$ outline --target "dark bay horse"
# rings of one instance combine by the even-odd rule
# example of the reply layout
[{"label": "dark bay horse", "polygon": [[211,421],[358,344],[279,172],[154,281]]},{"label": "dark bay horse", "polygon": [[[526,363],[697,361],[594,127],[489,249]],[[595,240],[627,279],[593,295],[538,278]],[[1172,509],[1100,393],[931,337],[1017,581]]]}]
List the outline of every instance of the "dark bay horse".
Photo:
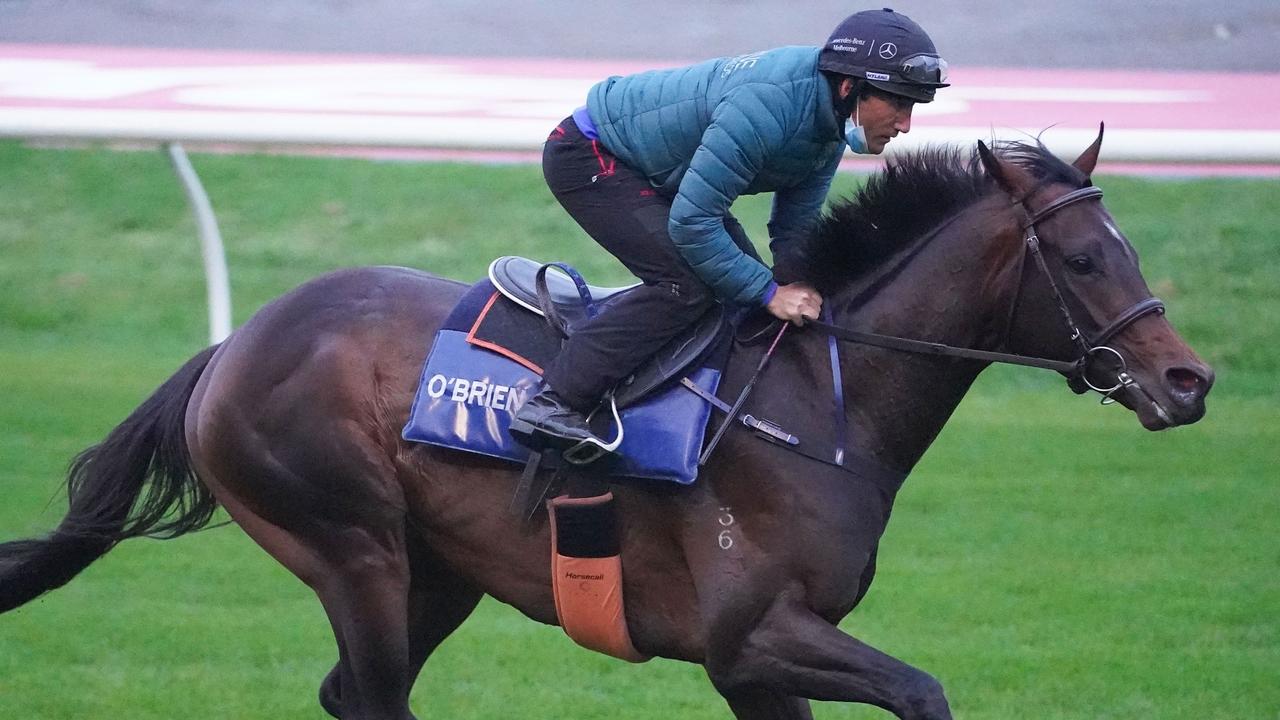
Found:
[{"label": "dark bay horse", "polygon": [[[408,693],[427,658],[488,593],[542,623],[555,623],[546,525],[527,530],[505,510],[520,470],[507,463],[406,442],[400,437],[424,357],[435,331],[467,286],[407,269],[367,268],[337,272],[309,282],[266,306],[225,342],[196,355],[101,443],[78,456],[69,476],[70,513],[48,537],[0,544],[0,613],[67,582],[121,539],[145,535],[174,536],[203,526],[219,504],[256,542],[316,592],[333,626],[340,660],[320,685],[324,709],[341,718],[409,718]],[[813,281],[825,295],[835,325],[967,347],[1070,360],[1082,353],[1065,320],[1112,347],[1090,372],[1130,378],[1114,394],[1150,430],[1198,421],[1214,376],[1153,307],[1133,249],[1089,186],[1102,135],[1071,165],[1035,145],[1013,144],[975,151],[933,150],[903,157],[835,210],[779,264],[778,274]],[[951,718],[942,688],[931,676],[845,634],[836,625],[866,594],[894,494],[840,470],[763,442],[740,428],[727,433],[694,487],[616,484],[628,622],[635,647],[643,653],[701,663],[737,718],[810,718],[809,699],[870,703],[908,720]],[[840,369],[846,398],[846,448],[905,474],[920,459],[987,362],[846,345]],[[782,423],[802,438],[831,433],[832,383],[827,336],[807,327],[788,333],[745,409]],[[741,346],[730,359],[721,393],[734,397],[756,367],[761,349]],[[1039,254],[1028,260],[1031,233],[1038,235]]]}]

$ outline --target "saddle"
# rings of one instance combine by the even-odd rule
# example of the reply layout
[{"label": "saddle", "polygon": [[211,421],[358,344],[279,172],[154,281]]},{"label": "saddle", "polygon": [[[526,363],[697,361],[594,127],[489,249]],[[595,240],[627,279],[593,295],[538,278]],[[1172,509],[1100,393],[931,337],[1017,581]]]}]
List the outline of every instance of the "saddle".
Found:
[{"label": "saddle", "polygon": [[[527,524],[555,486],[565,485],[565,493],[546,502],[552,537],[552,585],[557,615],[566,633],[580,645],[637,663],[648,659],[632,646],[623,611],[622,571],[612,498],[604,482],[607,477],[656,479],[688,484],[695,480],[706,427],[731,338],[723,308],[716,305],[682,335],[667,343],[611,393],[610,406],[617,424],[617,450],[585,468],[550,458],[551,451],[533,455],[506,432],[517,409],[540,388],[542,371],[581,324],[635,286],[607,288],[588,285],[570,265],[541,263],[510,255],[491,262],[486,279],[473,285],[459,300],[432,341],[403,438],[525,464],[511,507]],[[604,413],[595,413],[590,421],[607,421]],[[592,428],[604,438],[610,427]],[[555,475],[542,471],[552,464]]]},{"label": "saddle", "polygon": [[[580,323],[593,316],[613,298],[639,286],[601,287],[588,284],[572,267],[562,263],[541,263],[519,256],[506,256],[495,259],[489,266],[488,277],[499,293],[520,308],[545,319],[551,330],[566,339]],[[727,317],[723,306],[717,303],[691,327],[665,344],[613,391],[613,400],[619,410],[633,405],[670,381],[676,380],[698,360],[707,359],[717,342],[724,339]],[[481,323],[475,335],[483,340],[496,336],[494,344],[516,344],[521,342],[520,336],[507,325],[494,326]],[[551,336],[545,336],[539,339],[543,345]],[[560,272],[549,272],[553,267]]]},{"label": "saddle", "polygon": [[[543,367],[558,354],[565,339],[585,321],[631,288],[604,288],[588,285],[574,269],[563,264],[546,265],[521,257],[503,257],[491,263],[487,279],[473,285],[455,307],[434,339],[403,438],[525,463],[531,454],[508,435],[507,428],[516,410],[539,389]],[[714,395],[729,344],[725,311],[717,304],[684,334],[667,343],[614,390],[610,409],[616,408],[625,432],[615,453],[590,466],[594,475],[657,479],[689,484],[696,478],[698,457],[711,407],[704,398]],[[617,434],[611,412],[596,412],[590,420],[602,438]]]},{"label": "saddle", "polygon": [[[488,269],[488,277],[500,293],[513,302],[536,315],[547,317],[547,307],[574,324],[587,316],[591,307],[640,284],[616,287],[602,287],[587,284],[572,267],[562,263],[541,263],[519,256],[503,256],[492,261]],[[545,270],[552,267],[559,268],[562,272],[548,275]],[[540,297],[540,283],[543,289]]]}]

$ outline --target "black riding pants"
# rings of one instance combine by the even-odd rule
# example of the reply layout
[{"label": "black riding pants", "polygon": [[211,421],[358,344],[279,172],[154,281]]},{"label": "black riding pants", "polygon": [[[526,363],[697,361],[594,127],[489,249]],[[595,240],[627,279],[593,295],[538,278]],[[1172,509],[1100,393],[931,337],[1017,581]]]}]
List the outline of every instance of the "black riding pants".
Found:
[{"label": "black riding pants", "polygon": [[[671,200],[659,194],[644,175],[616,160],[603,145],[584,136],[571,117],[554,129],[543,150],[543,174],[555,197],[590,236],[625,265],[644,284],[610,300],[600,314],[577,327],[565,347],[545,371],[545,381],[575,409],[589,411],[609,389],[632,372],[666,342],[699,319],[717,301],[710,288],[697,277],[675,247],[667,231]],[[743,250],[756,255],[739,223],[730,216],[725,219],[726,228]]]}]

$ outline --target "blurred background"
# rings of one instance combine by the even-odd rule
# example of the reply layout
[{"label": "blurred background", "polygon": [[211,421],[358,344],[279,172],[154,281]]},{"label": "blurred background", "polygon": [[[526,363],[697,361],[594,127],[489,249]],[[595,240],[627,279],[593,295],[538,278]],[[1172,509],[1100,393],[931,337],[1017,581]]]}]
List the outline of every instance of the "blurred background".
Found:
[{"label": "blurred background", "polygon": [[[345,1],[280,0],[268,3],[240,0],[195,3],[172,0],[99,0],[91,4],[51,0],[6,0],[0,4],[0,40],[49,43],[100,43],[162,47],[566,58],[703,59],[790,44],[819,44],[839,19],[865,6],[828,0],[797,3],[784,0],[718,0],[703,2],[605,0],[587,3],[562,0],[500,4],[453,0],[410,3],[395,0]],[[1274,71],[1280,68],[1280,7],[1270,0],[1242,0],[1226,3],[1162,0],[1048,2],[1044,0],[905,0],[887,4],[923,23],[946,58],[961,66]]]},{"label": "blurred background", "polygon": [[[46,0],[0,2],[0,43],[9,43],[0,81],[0,135],[51,138],[384,147],[486,152],[488,160],[535,160],[548,128],[582,102],[588,87],[603,77],[791,44],[819,44],[851,7],[831,2],[806,3],[802,10],[786,2],[622,3],[541,2],[500,6],[461,2],[269,3],[102,2],[87,6]],[[1280,158],[1279,54],[1269,51],[1280,37],[1280,6],[1257,0],[1216,7],[1191,2],[1057,3],[979,2],[904,2],[897,7],[925,25],[952,66],[952,86],[933,103],[918,106],[914,130],[888,147],[889,155],[930,142],[970,142],[979,137],[1039,137],[1064,156],[1091,142],[1101,120],[1111,127],[1103,168],[1122,162],[1267,165],[1251,171],[1276,174]],[[850,167],[869,170],[877,161],[850,158]],[[1192,173],[1223,172],[1202,166]]]}]

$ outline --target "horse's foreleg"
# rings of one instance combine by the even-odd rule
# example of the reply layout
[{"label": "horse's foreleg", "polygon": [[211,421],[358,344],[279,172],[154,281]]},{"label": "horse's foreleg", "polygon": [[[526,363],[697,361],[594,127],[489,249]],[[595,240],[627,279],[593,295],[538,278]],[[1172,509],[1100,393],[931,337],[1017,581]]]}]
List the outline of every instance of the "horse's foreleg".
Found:
[{"label": "horse's foreleg", "polygon": [[341,691],[341,678],[343,665],[342,652],[340,647],[340,659],[323,679],[319,692],[319,701],[323,709],[334,718],[342,718]]},{"label": "horse's foreleg", "polygon": [[730,696],[725,696],[730,708],[738,720],[812,720],[813,716],[807,699],[784,696],[762,689],[761,690],[737,692]]},{"label": "horse's foreleg", "polygon": [[[779,696],[795,696],[821,700],[867,703],[889,710],[903,720],[949,720],[952,716],[940,685],[932,676],[847,635],[785,593],[777,598],[751,627],[714,635],[709,642],[706,667],[713,684],[732,704],[735,697],[747,697],[767,691]],[[761,712],[738,715],[744,718],[774,718],[803,717],[778,713],[771,715]]]}]

